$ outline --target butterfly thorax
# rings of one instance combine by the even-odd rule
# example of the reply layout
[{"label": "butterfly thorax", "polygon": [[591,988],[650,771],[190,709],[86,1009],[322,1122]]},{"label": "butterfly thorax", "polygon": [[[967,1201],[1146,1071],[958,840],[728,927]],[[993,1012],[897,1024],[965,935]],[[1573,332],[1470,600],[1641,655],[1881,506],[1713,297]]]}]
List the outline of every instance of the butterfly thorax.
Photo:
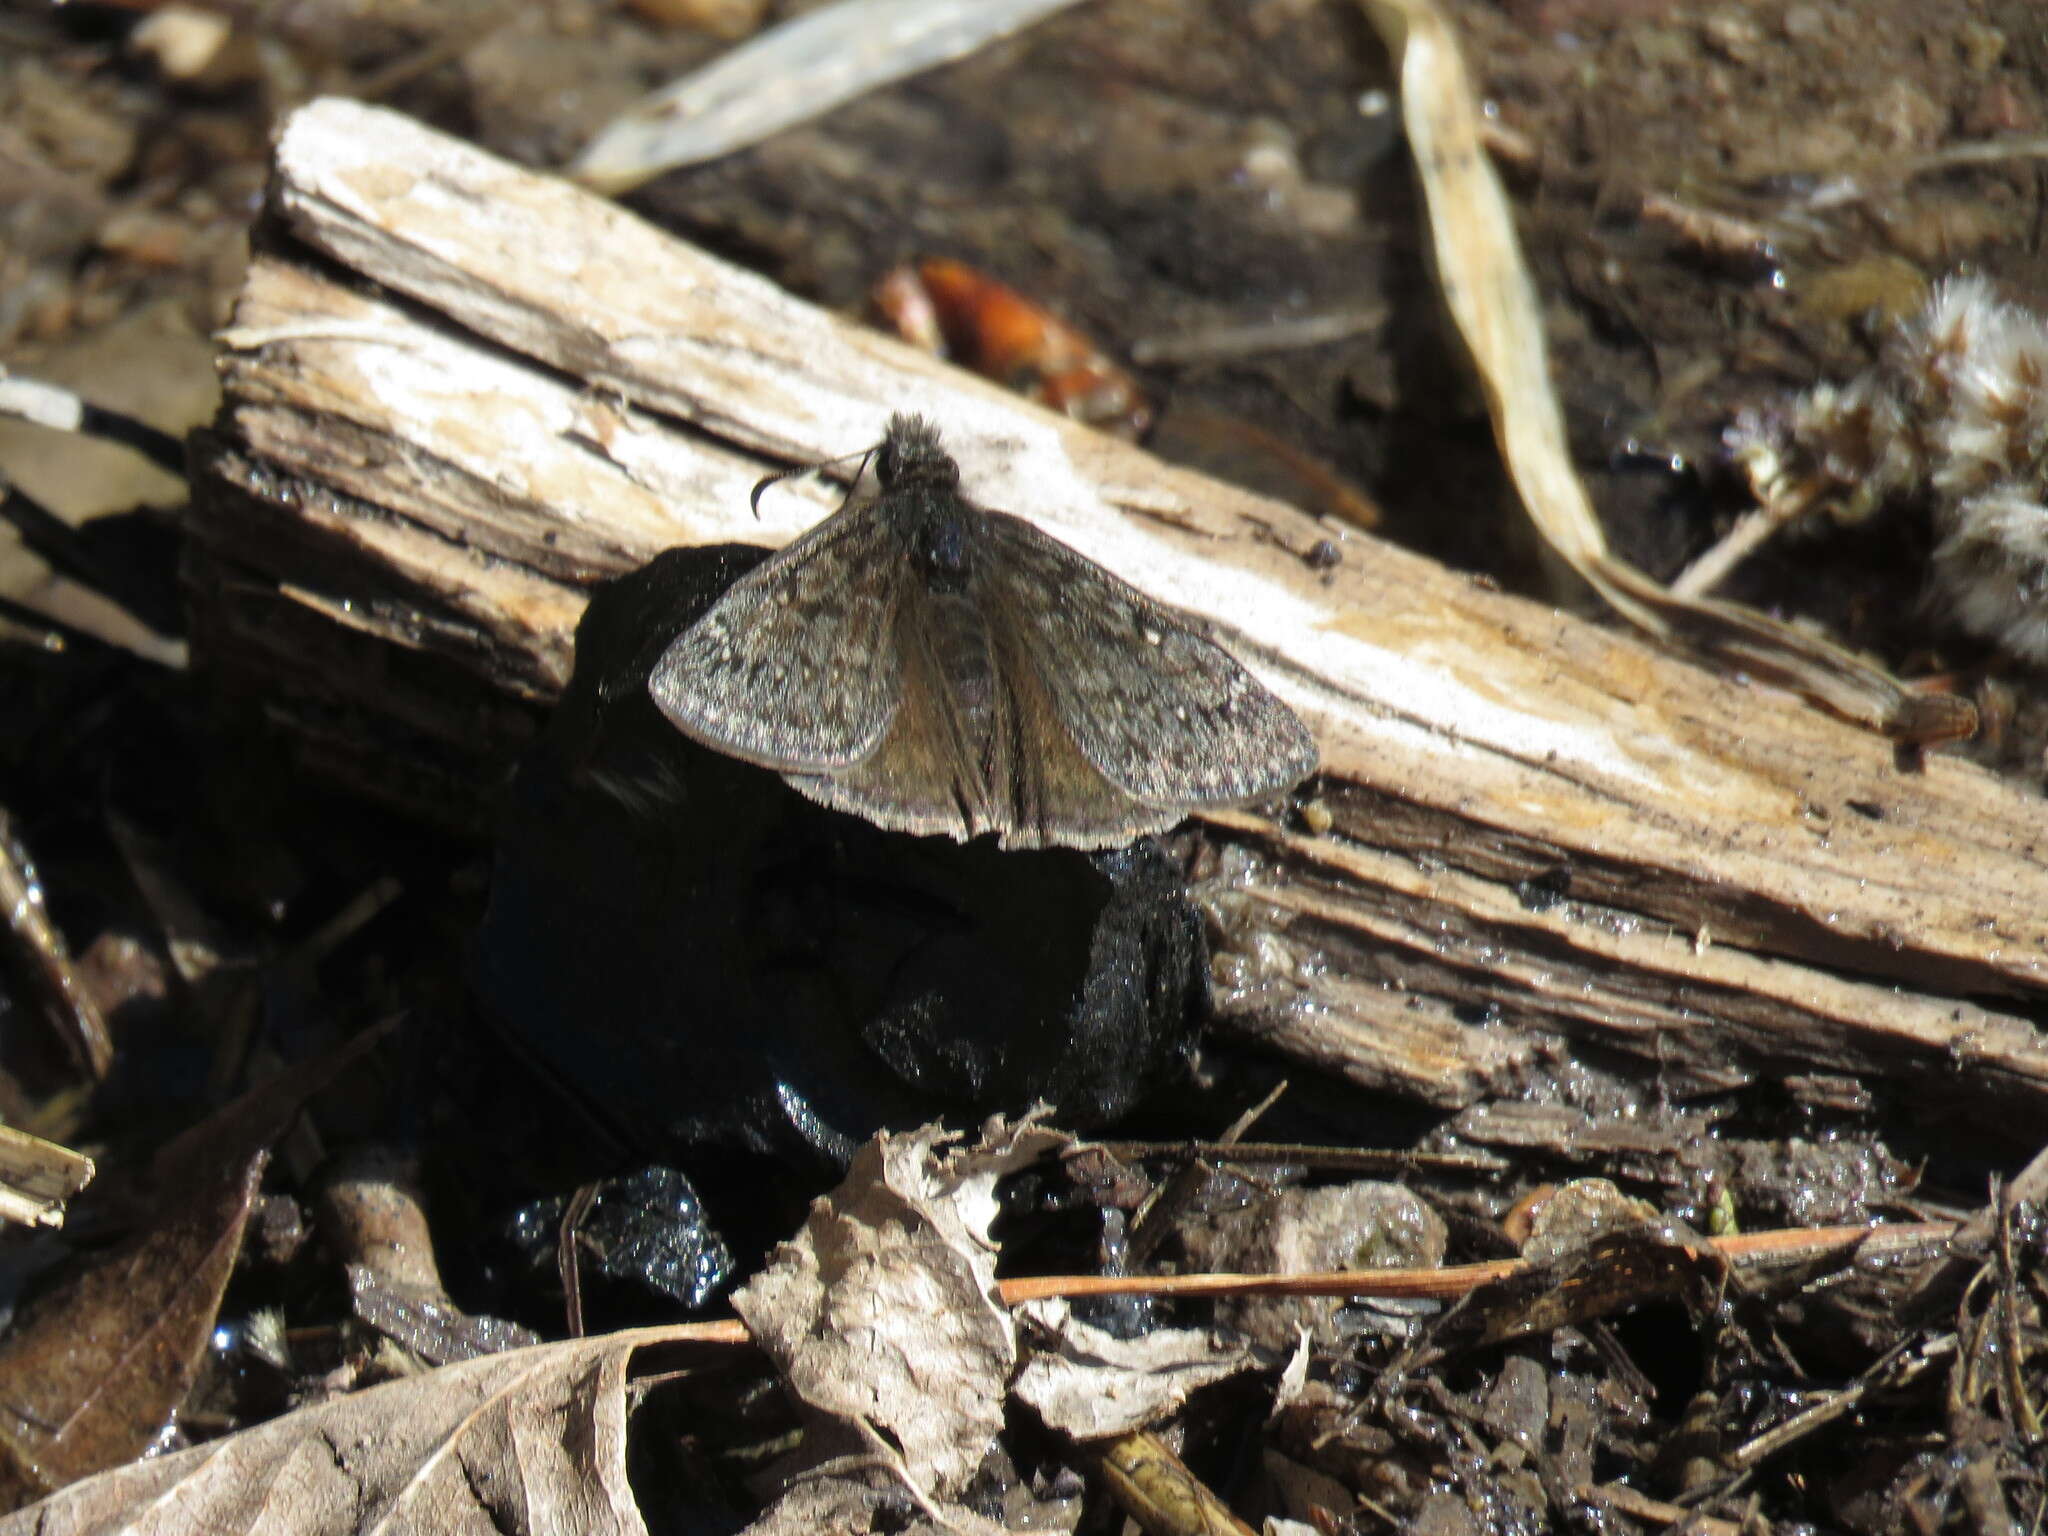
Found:
[{"label": "butterfly thorax", "polygon": [[979,512],[956,497],[917,497],[901,500],[901,533],[910,559],[932,594],[953,596],[964,594],[973,586],[978,564],[976,554]]},{"label": "butterfly thorax", "polygon": [[940,444],[936,429],[924,418],[899,414],[893,417],[878,453],[877,472],[881,492],[874,509],[902,545],[910,561],[932,593],[962,594],[972,586],[975,572],[976,525],[983,514],[959,495],[959,466]]}]

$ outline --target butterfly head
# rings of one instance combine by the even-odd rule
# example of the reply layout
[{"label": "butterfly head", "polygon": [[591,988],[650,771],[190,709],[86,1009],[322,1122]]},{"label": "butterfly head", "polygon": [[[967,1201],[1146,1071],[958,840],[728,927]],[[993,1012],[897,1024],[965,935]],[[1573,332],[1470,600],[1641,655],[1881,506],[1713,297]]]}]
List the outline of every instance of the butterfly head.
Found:
[{"label": "butterfly head", "polygon": [[958,486],[958,466],[941,445],[936,427],[924,417],[899,413],[892,417],[877,456],[876,470],[883,488],[890,489],[918,484],[952,490]]}]

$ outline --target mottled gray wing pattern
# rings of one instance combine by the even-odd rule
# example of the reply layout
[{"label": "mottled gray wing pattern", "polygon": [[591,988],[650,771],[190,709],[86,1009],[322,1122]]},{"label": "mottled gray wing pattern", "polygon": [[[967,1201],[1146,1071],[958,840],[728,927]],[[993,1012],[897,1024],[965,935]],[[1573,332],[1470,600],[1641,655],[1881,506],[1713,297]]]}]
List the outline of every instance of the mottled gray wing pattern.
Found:
[{"label": "mottled gray wing pattern", "polygon": [[884,828],[919,835],[945,834],[962,841],[1007,826],[978,762],[977,744],[968,738],[940,658],[932,646],[928,595],[909,585],[903,593],[896,621],[894,655],[900,669],[901,703],[879,746],[862,761],[838,772],[785,775],[786,782],[819,803],[860,816]]},{"label": "mottled gray wing pattern", "polygon": [[[1185,817],[1185,807],[1158,808],[1137,801],[1090,764],[1056,714],[1043,673],[1001,592],[983,594],[959,608],[914,586],[906,590],[898,619],[896,654],[903,667],[902,703],[880,747],[860,764],[833,774],[784,775],[797,790],[828,806],[857,814],[885,828],[923,835],[942,833],[963,840],[994,832],[1005,848],[1099,848],[1123,846],[1141,834],[1162,831]],[[976,640],[987,644],[985,673],[972,664]]]},{"label": "mottled gray wing pattern", "polygon": [[1186,620],[1019,518],[989,511],[989,533],[1003,548],[1003,558],[988,562],[989,579],[1004,586],[1000,603],[1046,691],[1054,714],[1088,762],[1117,788],[1148,806],[1184,808],[1252,799],[1289,787],[1313,771],[1317,758],[1314,742],[1295,715],[1221,648],[1195,632]]},{"label": "mottled gray wing pattern", "polygon": [[648,688],[659,710],[685,735],[726,754],[778,771],[831,772],[859,763],[880,745],[898,708],[901,684],[890,648],[894,615],[909,568],[869,505],[836,513],[740,579],[661,655],[649,678]]},{"label": "mottled gray wing pattern", "polygon": [[1049,678],[1059,659],[1046,657],[1037,639],[1037,627],[1011,616],[996,629],[1004,708],[996,725],[1007,737],[996,756],[990,786],[1004,847],[1066,847],[1086,849],[1124,846],[1138,836],[1165,831],[1188,814],[1184,803],[1160,806],[1138,799],[1104,775],[1088,758],[1061,719]]}]

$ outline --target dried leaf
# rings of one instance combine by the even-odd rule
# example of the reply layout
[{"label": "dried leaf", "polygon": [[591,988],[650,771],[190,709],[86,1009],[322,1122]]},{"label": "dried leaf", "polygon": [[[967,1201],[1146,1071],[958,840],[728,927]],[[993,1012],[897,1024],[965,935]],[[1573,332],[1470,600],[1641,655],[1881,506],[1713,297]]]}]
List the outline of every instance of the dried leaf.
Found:
[{"label": "dried leaf", "polygon": [[1580,1246],[1566,1248],[1545,1263],[1475,1289],[1460,1307],[1445,1315],[1432,1338],[1437,1347],[1450,1350],[1488,1345],[1599,1320],[1656,1300],[1677,1298],[1697,1321],[1707,1318],[1727,1287],[1732,1267],[1725,1253],[1676,1222],[1656,1222],[1602,1232]]},{"label": "dried leaf", "polygon": [[260,1150],[167,1209],[161,1221],[84,1264],[66,1283],[48,1290],[0,1347],[0,1507],[16,1509],[82,1477],[132,1460],[148,1446],[184,1399],[202,1362],[266,1159]]},{"label": "dried leaf", "polygon": [[377,1530],[645,1536],[625,1469],[626,1366],[638,1346],[690,1339],[693,1331],[683,1326],[647,1329],[497,1354],[342,1397],[176,1455],[135,1463],[63,1490],[36,1506],[0,1521],[0,1536],[96,1536],[117,1531],[297,1536]]},{"label": "dried leaf", "polygon": [[1018,1353],[1011,1318],[996,1296],[995,1249],[987,1233],[995,1214],[994,1183],[1006,1171],[1036,1157],[1055,1140],[1047,1132],[1000,1133],[977,1149],[943,1158],[936,1149],[946,1133],[929,1127],[903,1136],[882,1135],[861,1148],[842,1186],[816,1202],[799,1237],[779,1247],[767,1268],[734,1297],[734,1306],[802,1402],[840,1420],[888,1433],[902,1449],[903,1473],[925,1495],[942,1499],[966,1485],[1002,1427],[1004,1389]]},{"label": "dried leaf", "polygon": [[76,1275],[51,1289],[0,1345],[0,1509],[12,1509],[140,1453],[163,1428],[188,1391],[203,1357],[269,1148],[308,1098],[385,1034],[389,1025],[370,1028],[322,1056],[279,1072],[171,1142],[145,1167],[103,1180],[93,1191],[110,1207],[131,1212],[136,1235],[81,1264]]},{"label": "dried leaf", "polygon": [[1028,1302],[1016,1312],[1030,1323],[1029,1356],[1013,1387],[1016,1397],[1030,1405],[1048,1425],[1080,1441],[1120,1435],[1148,1427],[1177,1411],[1192,1391],[1251,1367],[1255,1363],[1247,1349],[1226,1347],[1203,1331],[1160,1329],[1133,1340],[1120,1339],[1073,1317],[1064,1300]]},{"label": "dried leaf", "polygon": [[111,1169],[104,1183],[119,1188],[120,1197],[145,1209],[208,1176],[221,1165],[240,1162],[252,1151],[269,1147],[289,1129],[307,1101],[368,1052],[401,1022],[395,1017],[366,1028],[318,1056],[289,1066],[262,1080],[162,1147],[145,1167],[127,1178]]}]

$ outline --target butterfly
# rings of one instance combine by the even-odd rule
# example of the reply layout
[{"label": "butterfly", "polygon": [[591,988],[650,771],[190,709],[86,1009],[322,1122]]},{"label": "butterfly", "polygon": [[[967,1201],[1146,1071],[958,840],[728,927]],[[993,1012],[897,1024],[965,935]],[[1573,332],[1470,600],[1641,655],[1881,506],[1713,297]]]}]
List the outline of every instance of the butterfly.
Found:
[{"label": "butterfly", "polygon": [[806,797],[895,831],[967,839],[993,832],[1005,847],[1111,848],[1174,825],[1196,808],[1257,800],[1294,786],[1316,767],[1316,745],[1299,719],[1231,656],[1176,613],[1019,517],[978,506],[960,493],[958,467],[928,420],[896,414],[874,454],[879,494],[848,504],[735,582],[654,664],[647,687],[660,712],[683,734],[719,752],[775,771]]}]

